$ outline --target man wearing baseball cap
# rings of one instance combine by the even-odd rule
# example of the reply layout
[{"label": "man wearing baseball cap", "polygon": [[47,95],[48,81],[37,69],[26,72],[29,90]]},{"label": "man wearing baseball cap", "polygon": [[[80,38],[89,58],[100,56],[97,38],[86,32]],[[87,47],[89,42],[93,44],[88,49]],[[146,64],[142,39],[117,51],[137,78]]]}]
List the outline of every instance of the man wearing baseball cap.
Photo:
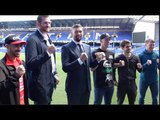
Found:
[{"label": "man wearing baseball cap", "polygon": [[96,49],[92,52],[93,59],[96,60],[97,60],[97,66],[90,69],[93,71],[94,87],[94,94],[95,98],[94,99],[94,103],[95,105],[99,105],[102,104],[102,100],[104,97],[104,104],[107,105],[111,105],[113,93],[114,91],[114,85],[116,85],[115,70],[113,68],[114,53],[108,49],[109,43],[110,45],[111,36],[107,33],[103,33],[100,37],[100,47]]},{"label": "man wearing baseball cap", "polygon": [[110,40],[111,38],[111,37],[108,33],[104,33],[100,36],[100,40],[105,39],[106,39]]},{"label": "man wearing baseball cap", "polygon": [[14,35],[10,35],[12,36],[8,36],[5,40],[5,46],[7,50],[7,51],[4,57],[1,59],[0,64],[0,104],[11,105],[27,105],[28,103],[27,91],[26,86],[26,82],[27,82],[25,78],[25,70],[23,62],[20,58],[20,53],[22,48],[26,43],[25,41],[21,40],[17,37]]}]

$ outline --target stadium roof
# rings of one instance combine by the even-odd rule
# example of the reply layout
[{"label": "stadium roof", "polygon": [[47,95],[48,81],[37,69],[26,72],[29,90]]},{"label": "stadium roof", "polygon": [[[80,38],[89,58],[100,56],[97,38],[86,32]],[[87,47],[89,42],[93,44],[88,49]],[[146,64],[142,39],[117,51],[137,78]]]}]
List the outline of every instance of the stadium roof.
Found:
[{"label": "stadium roof", "polygon": [[[49,17],[53,20],[66,19],[88,19],[103,18],[125,18],[129,16],[124,16],[120,15],[116,16],[106,15],[101,16],[103,15],[93,15],[95,16],[91,15],[52,15]],[[4,22],[17,21],[29,21],[36,20],[37,16],[38,15],[0,15],[0,22]]]},{"label": "stadium roof", "polygon": [[131,18],[135,19],[135,22],[142,22],[155,23],[159,23],[159,15],[144,15],[138,16],[134,15],[130,15],[129,18]]},{"label": "stadium roof", "polygon": [[[54,20],[59,19],[89,19],[104,18],[116,18],[114,19],[119,18],[132,18],[136,20],[140,20],[141,21],[154,23],[159,21],[159,15],[50,15],[50,18]],[[23,21],[36,20],[37,16],[38,15],[0,15],[0,22],[18,21]]]},{"label": "stadium roof", "polygon": [[[62,15],[51,15],[50,17],[52,21],[52,26],[55,27],[71,27],[73,24],[77,24],[78,23],[87,28],[87,27],[94,28],[104,28],[124,31],[133,31],[134,28],[136,23],[139,22],[158,23],[159,23],[159,16],[157,15],[102,15]],[[37,15],[27,16],[21,16],[23,15],[18,16],[12,15],[14,16],[1,16],[0,19],[0,29],[15,28],[32,28],[36,27],[35,23],[36,21]],[[17,19],[14,19],[15,18]]]}]

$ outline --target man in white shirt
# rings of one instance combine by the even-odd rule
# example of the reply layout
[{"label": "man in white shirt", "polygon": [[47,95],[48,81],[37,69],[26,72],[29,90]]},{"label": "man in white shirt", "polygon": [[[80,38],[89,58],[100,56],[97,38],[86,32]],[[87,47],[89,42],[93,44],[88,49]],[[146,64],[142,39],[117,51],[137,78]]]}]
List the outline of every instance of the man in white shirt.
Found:
[{"label": "man in white shirt", "polygon": [[51,21],[48,15],[41,15],[37,17],[37,24],[38,28],[37,31],[28,38],[26,47],[25,51],[26,59],[26,64],[28,81],[29,97],[32,101],[33,100],[36,105],[48,105],[50,104],[52,100],[52,96],[54,88],[59,81],[58,79],[58,75],[56,71],[56,59],[55,52],[56,52],[54,44],[53,45],[48,35],[49,30],[50,32],[51,26]]}]

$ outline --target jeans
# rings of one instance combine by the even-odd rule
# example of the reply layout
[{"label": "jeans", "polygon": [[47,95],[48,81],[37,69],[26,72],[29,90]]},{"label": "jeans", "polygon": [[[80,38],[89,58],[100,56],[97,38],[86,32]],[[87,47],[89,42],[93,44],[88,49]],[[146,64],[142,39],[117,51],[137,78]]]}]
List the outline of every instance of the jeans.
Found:
[{"label": "jeans", "polygon": [[104,96],[104,104],[106,105],[110,105],[111,103],[114,90],[114,86],[110,87],[102,88],[95,88],[94,91],[95,98],[94,103],[95,105],[99,105],[102,103],[102,99]]},{"label": "jeans", "polygon": [[144,100],[147,89],[149,87],[151,92],[152,100],[152,105],[157,105],[158,103],[158,81],[152,82],[153,83],[149,83],[146,81],[140,81],[140,86],[139,87],[140,89],[139,102],[140,105],[144,105]]}]

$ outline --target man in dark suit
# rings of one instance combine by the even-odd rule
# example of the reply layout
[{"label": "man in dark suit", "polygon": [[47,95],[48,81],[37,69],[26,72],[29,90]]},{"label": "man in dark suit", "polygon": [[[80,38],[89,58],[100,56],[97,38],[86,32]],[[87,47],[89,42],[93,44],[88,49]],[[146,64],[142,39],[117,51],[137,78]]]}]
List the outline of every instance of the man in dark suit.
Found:
[{"label": "man in dark suit", "polygon": [[34,33],[28,38],[26,47],[25,51],[26,59],[26,64],[28,81],[29,97],[32,101],[33,100],[36,105],[48,105],[50,104],[52,100],[52,96],[54,88],[54,87],[58,82],[58,78],[56,70],[55,57],[55,47],[52,43],[49,37],[48,32],[50,31],[51,27],[51,22],[48,15],[42,15],[37,17],[37,24],[38,28],[36,32]]},{"label": "man in dark suit", "polygon": [[83,28],[80,24],[76,24],[72,26],[71,32],[73,39],[71,42],[63,46],[62,47],[62,67],[63,71],[67,73],[66,84],[66,89],[68,104],[71,105],[87,105],[89,104],[90,92],[91,88],[90,73],[89,67],[93,65],[95,67],[92,61],[91,51],[90,46],[81,42],[81,40],[83,36]]}]

